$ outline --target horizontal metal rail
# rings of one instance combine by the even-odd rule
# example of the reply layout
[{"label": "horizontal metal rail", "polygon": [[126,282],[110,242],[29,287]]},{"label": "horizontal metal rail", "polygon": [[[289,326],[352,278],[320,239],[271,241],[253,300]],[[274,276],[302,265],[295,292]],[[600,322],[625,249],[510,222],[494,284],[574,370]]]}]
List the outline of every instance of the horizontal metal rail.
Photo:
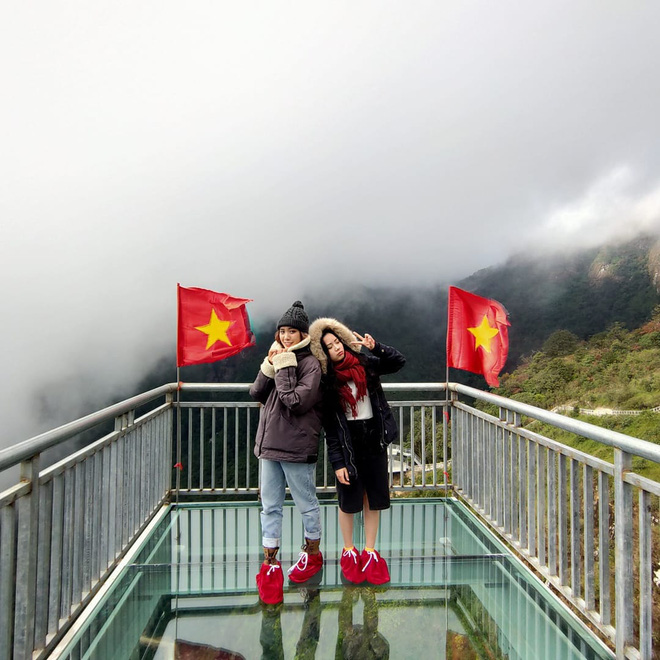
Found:
[{"label": "horizontal metal rail", "polygon": [[60,444],[67,440],[108,420],[112,420],[166,395],[176,391],[177,387],[176,383],[171,383],[133,397],[41,434],[23,442],[14,445],[0,451],[0,472]]},{"label": "horizontal metal rail", "polygon": [[585,438],[592,439],[604,444],[652,461],[660,463],[660,446],[653,443],[636,438],[566,416],[548,411],[510,399],[455,383],[449,383],[449,391],[471,397],[478,401],[482,401],[554,426]]}]

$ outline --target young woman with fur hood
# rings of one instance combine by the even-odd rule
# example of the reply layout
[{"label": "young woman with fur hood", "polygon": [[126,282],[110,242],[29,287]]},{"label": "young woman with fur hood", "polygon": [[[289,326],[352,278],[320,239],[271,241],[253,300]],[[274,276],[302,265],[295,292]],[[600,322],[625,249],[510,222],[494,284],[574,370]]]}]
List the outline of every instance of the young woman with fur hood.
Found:
[{"label": "young woman with fur hood", "polygon": [[265,559],[256,578],[259,594],[263,602],[271,605],[283,601],[283,579],[281,565],[277,558],[281,537],[285,489],[288,485],[297,508],[301,514],[305,531],[305,543],[298,560],[287,572],[292,582],[304,582],[321,570],[324,561],[319,546],[321,535],[320,507],[316,494],[316,470],[322,414],[321,377],[320,363],[310,352],[309,320],[301,302],[297,300],[278,322],[275,342],[271,347],[250,390],[250,395],[263,405],[256,436],[254,453],[259,458],[261,470],[260,480],[262,539]]},{"label": "young woman with fur hood", "polygon": [[[368,582],[372,584],[382,584],[390,580],[386,562],[375,549],[380,511],[390,507],[387,446],[398,437],[397,425],[382,388],[379,376],[399,371],[405,365],[405,358],[395,349],[375,341],[371,335],[354,333],[336,319],[320,317],[310,325],[311,352],[319,359],[324,376],[324,426],[329,457],[336,475],[339,506],[339,522],[344,542],[344,547],[340,563],[344,578],[353,583]],[[359,555],[353,544],[353,516],[363,510],[366,547]],[[361,346],[368,348],[372,355],[360,354]]]}]

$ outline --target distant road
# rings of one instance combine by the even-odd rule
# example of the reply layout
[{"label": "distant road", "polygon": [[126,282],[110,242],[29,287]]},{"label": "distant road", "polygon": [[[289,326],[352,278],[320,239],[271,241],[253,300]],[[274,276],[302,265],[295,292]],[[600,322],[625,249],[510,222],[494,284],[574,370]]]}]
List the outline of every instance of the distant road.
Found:
[{"label": "distant road", "polygon": [[[645,412],[660,412],[660,405],[653,408],[644,410],[620,410],[609,408],[600,408],[592,409],[580,408],[578,409],[580,414],[597,416],[620,415],[625,415],[632,416],[639,415]],[[568,404],[556,407],[551,410],[553,412],[560,412],[573,411],[575,406]]]}]

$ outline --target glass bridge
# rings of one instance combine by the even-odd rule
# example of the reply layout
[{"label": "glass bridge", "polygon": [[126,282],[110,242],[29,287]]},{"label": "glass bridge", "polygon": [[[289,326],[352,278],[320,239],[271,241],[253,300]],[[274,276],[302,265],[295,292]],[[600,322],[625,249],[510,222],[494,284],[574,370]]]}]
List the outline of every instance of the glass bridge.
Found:
[{"label": "glass bridge", "polygon": [[[322,576],[312,584],[288,586],[280,606],[261,606],[253,579],[261,563],[258,503],[174,506],[146,533],[116,579],[98,598],[58,650],[62,658],[134,659],[211,658],[503,658],[511,659],[536,658],[592,659],[613,657],[609,651],[535,578],[455,499],[401,499],[383,514],[379,537],[380,552],[389,559],[392,582],[382,587],[342,585],[337,558],[342,543],[338,534],[336,502],[323,503],[325,565]],[[292,503],[285,510],[284,537],[291,541],[283,555],[283,565],[295,561],[303,531]]]},{"label": "glass bridge", "polygon": [[[247,397],[248,384],[167,384],[0,451],[0,478],[15,477],[14,484],[0,493],[0,660],[87,659],[224,660],[246,658],[461,658],[553,660],[611,657],[650,660],[660,657],[660,484],[641,474],[646,461],[660,462],[660,446],[455,383],[402,383],[385,385],[402,433],[389,452],[389,477],[393,507],[382,514],[377,546],[390,565],[391,583],[380,588],[342,584],[338,562],[341,546],[332,468],[324,455],[318,461],[317,490],[322,501],[324,570],[314,584],[286,586],[282,605],[261,607],[254,578],[262,561],[258,495],[259,467],[252,451],[260,408]],[[539,433],[539,423],[611,447],[613,463],[588,455]],[[303,530],[295,506],[286,507],[280,556],[284,569],[297,559]]]}]

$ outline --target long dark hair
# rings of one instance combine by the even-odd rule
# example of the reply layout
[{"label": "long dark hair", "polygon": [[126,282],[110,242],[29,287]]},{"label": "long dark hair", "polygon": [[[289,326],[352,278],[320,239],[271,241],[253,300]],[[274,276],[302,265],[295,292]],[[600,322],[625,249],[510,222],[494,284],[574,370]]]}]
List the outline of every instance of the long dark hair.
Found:
[{"label": "long dark hair", "polygon": [[[325,384],[327,389],[338,391],[339,387],[334,367],[334,364],[330,358],[328,350],[323,340],[325,336],[332,335],[340,341],[344,347],[345,352],[350,353],[357,358],[362,366],[365,366],[364,356],[349,346],[330,328],[325,328],[322,333],[321,338],[321,347],[327,358],[327,373],[325,377]],[[367,379],[369,376],[368,371],[367,373]]]}]

